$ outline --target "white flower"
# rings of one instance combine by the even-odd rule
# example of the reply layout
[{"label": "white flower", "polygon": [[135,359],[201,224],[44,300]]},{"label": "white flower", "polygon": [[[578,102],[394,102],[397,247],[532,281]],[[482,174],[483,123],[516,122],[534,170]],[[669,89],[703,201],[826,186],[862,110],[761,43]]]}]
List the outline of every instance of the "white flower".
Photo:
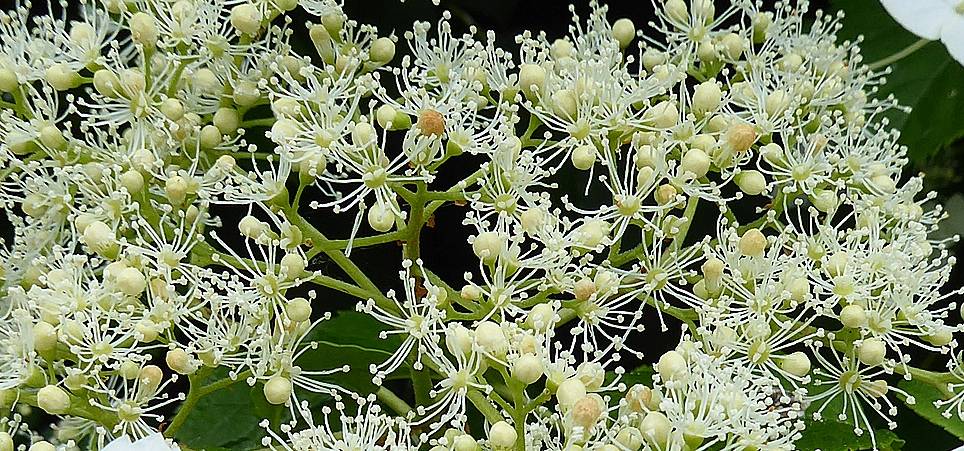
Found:
[{"label": "white flower", "polygon": [[922,38],[932,40],[940,40],[947,48],[952,57],[957,61],[964,65],[964,2],[957,0],[880,0],[884,7],[896,21],[909,31]]},{"label": "white flower", "polygon": [[165,440],[160,433],[154,433],[143,438],[132,442],[128,436],[122,436],[109,443],[106,447],[102,448],[101,451],[175,451],[180,449],[177,445]]}]

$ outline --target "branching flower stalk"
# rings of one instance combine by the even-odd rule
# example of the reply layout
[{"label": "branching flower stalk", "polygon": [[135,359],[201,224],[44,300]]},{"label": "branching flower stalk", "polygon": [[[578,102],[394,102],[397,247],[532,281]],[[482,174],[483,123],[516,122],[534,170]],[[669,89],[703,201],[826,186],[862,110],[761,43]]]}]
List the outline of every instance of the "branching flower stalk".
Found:
[{"label": "branching flower stalk", "polygon": [[[19,2],[0,14],[0,194],[12,232],[1,250],[0,401],[8,420],[0,426],[0,450],[190,448],[179,433],[186,424],[207,421],[196,405],[239,382],[257,388],[274,413],[262,415],[260,445],[271,450],[791,450],[810,420],[839,420],[877,445],[876,428],[896,426],[897,404],[916,400],[896,384],[901,378],[934,386],[945,396],[934,404],[945,416],[964,421],[964,379],[960,355],[948,356],[948,373],[922,369],[916,355],[944,356],[956,347],[958,293],[945,288],[954,261],[946,241],[931,238],[946,215],[916,177],[901,178],[906,153],[883,113],[901,106],[877,94],[886,74],[863,64],[857,43],[836,40],[840,17],[810,11],[806,0],[776,3],[737,0],[719,12],[712,0],[654,0],[655,20],[642,30],[628,17],[611,21],[603,4],[575,7],[568,36],[524,31],[511,51],[474,25],[460,35],[447,12],[438,23],[417,22],[399,37],[350,19],[336,0],[84,0],[76,17],[29,14],[32,4]],[[353,325],[373,343],[393,343],[391,350],[323,338],[327,327],[354,314],[381,325]],[[433,255],[423,246],[441,234],[464,234],[467,259]],[[31,432],[22,421],[26,405],[56,417],[51,428]],[[384,287],[362,251],[398,269],[399,284]],[[362,368],[320,348],[379,356]],[[442,207],[460,210],[462,226],[435,224]],[[354,299],[357,313],[331,311],[334,295]],[[674,333],[682,336],[668,353],[649,345]],[[357,372],[371,376],[370,390],[358,389]],[[304,12],[314,18],[304,28],[292,18]],[[347,235],[333,224],[343,217],[352,227]]]}]

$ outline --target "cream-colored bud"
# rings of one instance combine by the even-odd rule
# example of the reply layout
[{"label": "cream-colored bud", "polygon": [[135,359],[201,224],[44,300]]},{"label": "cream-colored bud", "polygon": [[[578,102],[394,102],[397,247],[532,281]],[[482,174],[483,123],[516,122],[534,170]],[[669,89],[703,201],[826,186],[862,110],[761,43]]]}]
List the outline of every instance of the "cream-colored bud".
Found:
[{"label": "cream-colored bud", "polygon": [[592,168],[596,161],[597,151],[594,145],[583,145],[578,147],[572,152],[571,159],[573,165],[576,169],[585,170]]},{"label": "cream-colored bud", "polygon": [[131,40],[147,49],[152,49],[156,46],[159,35],[155,19],[152,15],[142,12],[137,12],[131,16],[128,23],[131,34]]},{"label": "cream-colored bud", "polygon": [[275,375],[264,384],[263,391],[266,400],[271,404],[278,405],[285,404],[291,396],[293,389],[293,385],[290,379],[280,375]]},{"label": "cream-colored bud", "polygon": [[50,351],[56,348],[56,345],[58,341],[58,335],[54,326],[49,323],[44,321],[40,321],[33,326],[34,344],[35,349],[42,352]]},{"label": "cream-colored bud", "polygon": [[515,445],[518,436],[514,428],[504,421],[500,421],[491,426],[488,434],[489,444],[497,450],[501,450],[512,449]]},{"label": "cream-colored bud", "polygon": [[165,361],[168,367],[173,371],[179,374],[186,375],[193,374],[197,369],[197,365],[192,357],[185,351],[179,348],[175,348],[168,351],[165,356]]},{"label": "cream-colored bud", "polygon": [[512,365],[511,374],[514,379],[526,385],[532,384],[541,378],[544,371],[544,367],[541,359],[533,354],[524,354],[515,360]]},{"label": "cream-colored bud", "polygon": [[260,32],[263,16],[259,8],[249,3],[243,3],[235,6],[231,9],[230,16],[230,24],[241,34],[255,36]]},{"label": "cream-colored bud", "polygon": [[866,326],[868,320],[865,309],[861,305],[855,304],[851,304],[844,307],[841,311],[839,318],[841,322],[845,327],[854,328],[858,328]]},{"label": "cream-colored bud", "polygon": [[307,263],[301,255],[297,253],[286,253],[280,262],[281,272],[287,280],[294,280],[302,276],[305,270]]},{"label": "cream-colored bud", "polygon": [[69,396],[66,391],[59,387],[54,385],[47,385],[38,390],[36,398],[38,407],[50,414],[55,415],[61,415],[65,413],[70,409],[71,401]]},{"label": "cream-colored bud", "polygon": [[505,239],[499,233],[490,231],[486,231],[481,233],[474,238],[472,245],[473,251],[477,257],[487,263],[494,262],[502,253],[506,245]]},{"label": "cream-colored bud", "polygon": [[44,75],[46,80],[50,86],[59,91],[63,91],[75,88],[80,85],[81,79],[77,72],[73,70],[64,63],[55,63],[46,69]]},{"label": "cream-colored bud", "polygon": [[19,78],[16,72],[10,69],[0,67],[0,92],[5,92],[10,93],[15,91],[19,86]]},{"label": "cream-colored bud", "polygon": [[613,25],[613,35],[619,44],[621,49],[626,49],[635,37],[636,35],[636,28],[631,19],[623,18],[616,21]]},{"label": "cream-colored bud", "polygon": [[693,112],[699,116],[705,115],[707,113],[716,111],[722,101],[722,90],[717,82],[711,80],[697,85],[694,89],[692,104]]},{"label": "cream-colored bud", "polygon": [[377,202],[369,208],[367,215],[367,221],[371,228],[379,232],[387,232],[395,226],[396,216],[392,209],[380,202]]},{"label": "cream-colored bud", "polygon": [[767,183],[765,176],[760,171],[754,170],[744,170],[735,176],[735,182],[741,191],[749,195],[759,195],[766,191]]},{"label": "cream-colored bud", "polygon": [[388,63],[394,58],[396,51],[395,42],[387,37],[380,37],[372,45],[369,53],[371,61],[378,63]]},{"label": "cream-colored bud", "polygon": [[739,250],[742,255],[750,257],[758,257],[763,255],[766,249],[768,244],[766,236],[756,227],[745,232],[740,238],[738,245]]},{"label": "cream-colored bud", "polygon": [[546,76],[546,70],[542,66],[535,64],[524,64],[520,67],[519,74],[519,81],[521,89],[526,96],[531,100],[536,99],[536,92],[543,92]]},{"label": "cream-colored bud", "polygon": [[870,366],[876,366],[882,364],[885,359],[887,350],[885,343],[880,339],[875,337],[863,340],[859,345],[857,354],[860,361],[864,364]]},{"label": "cream-colored bud", "polygon": [[499,324],[489,321],[484,321],[477,325],[475,331],[475,341],[484,351],[497,357],[501,357],[505,355],[508,350],[509,343],[502,328]]},{"label": "cream-colored bud", "polygon": [[216,111],[213,117],[213,124],[220,130],[223,135],[232,135],[236,133],[240,125],[240,116],[237,110],[226,107],[222,107]]},{"label": "cream-colored bud", "polygon": [[685,359],[678,351],[672,350],[663,354],[658,361],[656,365],[656,369],[660,376],[661,380],[666,381],[673,380],[687,372],[687,364]]},{"label": "cream-colored bud", "polygon": [[147,281],[145,277],[138,269],[131,267],[126,267],[117,272],[115,281],[117,288],[126,295],[131,296],[138,296],[143,292],[147,285]]},{"label": "cream-colored bud", "polygon": [[709,156],[706,153],[699,149],[691,148],[682,157],[679,168],[682,174],[690,173],[696,178],[700,178],[706,175],[709,171],[711,160]]},{"label": "cream-colored bud", "polygon": [[758,138],[757,133],[753,126],[745,123],[737,123],[728,127],[725,135],[724,140],[729,149],[735,152],[745,152],[751,148]]},{"label": "cream-colored bud", "polygon": [[597,395],[587,395],[575,403],[571,409],[571,413],[574,424],[582,427],[588,429],[595,425],[602,413],[601,398]]},{"label": "cream-colored bud", "polygon": [[578,377],[572,377],[561,382],[556,390],[556,399],[563,412],[567,411],[573,407],[577,402],[586,397],[587,393],[584,383]]},{"label": "cream-colored bud", "polygon": [[797,377],[803,377],[807,375],[811,368],[811,362],[807,354],[797,351],[783,357],[780,361],[780,365],[783,370]]}]

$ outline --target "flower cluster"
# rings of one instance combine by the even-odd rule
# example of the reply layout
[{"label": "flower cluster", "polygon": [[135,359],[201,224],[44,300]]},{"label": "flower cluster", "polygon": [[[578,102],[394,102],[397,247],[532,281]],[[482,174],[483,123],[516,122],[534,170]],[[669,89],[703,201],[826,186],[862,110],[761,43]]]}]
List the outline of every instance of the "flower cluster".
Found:
[{"label": "flower cluster", "polygon": [[[946,215],[916,178],[901,178],[906,152],[883,114],[898,103],[876,95],[885,75],[863,65],[856,43],[836,41],[840,17],[810,11],[806,0],[776,2],[737,0],[720,12],[712,0],[659,0],[647,31],[625,18],[613,21],[595,0],[584,18],[575,7],[568,36],[523,32],[511,51],[473,26],[460,33],[447,12],[437,24],[418,22],[400,36],[351,20],[335,0],[83,0],[77,17],[29,15],[29,2],[0,13],[0,197],[13,231],[1,251],[0,405],[10,415],[0,427],[0,450],[169,448],[198,400],[239,382],[258,387],[283,418],[263,418],[262,445],[273,450],[704,450],[792,450],[809,420],[833,419],[876,442],[875,427],[895,427],[896,404],[916,400],[895,384],[902,377],[936,385],[948,396],[936,406],[964,422],[964,373],[959,355],[950,359],[948,374],[920,370],[914,355],[950,353],[959,330],[954,292],[944,288],[955,260],[932,234]],[[318,354],[316,336],[334,316],[320,291],[356,298],[358,312],[383,325],[370,338],[401,343],[363,369]],[[463,280],[445,280],[422,251],[438,210],[447,205],[463,206],[462,226],[444,232],[466,234]],[[380,287],[351,253],[360,249],[396,259],[401,245],[398,286]],[[32,406],[58,418],[52,428],[31,432],[18,414]],[[347,387],[338,375],[359,369],[371,376],[371,393]],[[655,363],[651,382],[623,369],[626,360]],[[683,330],[679,344],[664,354],[646,342]],[[353,226],[345,237],[326,220],[344,213]],[[293,20],[295,9],[314,18],[304,28]]]}]

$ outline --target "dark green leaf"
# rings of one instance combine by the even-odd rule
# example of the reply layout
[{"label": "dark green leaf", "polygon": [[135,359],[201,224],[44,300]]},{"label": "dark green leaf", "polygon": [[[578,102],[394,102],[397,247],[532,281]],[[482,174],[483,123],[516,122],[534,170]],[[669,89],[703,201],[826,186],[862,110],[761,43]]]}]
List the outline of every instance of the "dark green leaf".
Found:
[{"label": "dark green leaf", "polygon": [[350,372],[339,372],[321,378],[328,382],[357,391],[362,394],[372,393],[375,389],[369,369],[371,364],[378,364],[389,358],[401,344],[401,339],[396,335],[392,335],[383,340],[378,334],[386,329],[384,325],[371,317],[357,312],[347,311],[340,313],[330,320],[321,322],[308,336],[307,340],[317,343],[317,347],[304,353],[296,363],[307,371],[329,370],[349,366]]},{"label": "dark green leaf", "polygon": [[[960,115],[964,108],[964,67],[951,58],[941,42],[931,42],[910,55],[892,64],[893,73],[887,76],[887,84],[882,87],[877,97],[883,98],[892,92],[902,105],[914,108],[910,114],[894,111],[889,114],[893,126],[901,131],[901,143],[908,146],[910,157],[915,161],[920,162],[932,157],[943,147],[964,135],[964,118]],[[916,42],[918,38],[901,27],[876,0],[833,0],[832,5],[847,13],[840,35],[842,39],[854,40],[860,34],[866,39],[861,45],[862,54],[868,63],[881,60],[898,52]]]},{"label": "dark green leaf", "polygon": [[907,404],[912,410],[922,417],[946,430],[961,439],[964,439],[964,421],[957,417],[945,418],[942,414],[943,410],[939,410],[933,403],[938,400],[943,399],[943,395],[940,390],[930,385],[914,380],[910,381],[902,381],[898,386],[915,398],[915,404]]},{"label": "dark green leaf", "polygon": [[[873,442],[869,434],[865,431],[861,436],[857,436],[852,425],[834,421],[816,421],[808,420],[803,436],[795,443],[798,450],[805,451],[819,450],[824,451],[852,451],[873,449]],[[882,451],[898,451],[904,445],[904,441],[899,438],[892,432],[888,430],[878,430],[874,433],[878,449]]]},{"label": "dark green leaf", "polygon": [[187,420],[177,432],[175,439],[193,449],[215,449],[220,448],[236,450],[248,450],[260,448],[260,439],[264,436],[264,429],[259,426],[261,419],[257,412],[250,393],[253,389],[260,391],[259,387],[250,387],[242,380],[230,386],[213,393],[201,399],[190,413]]}]

